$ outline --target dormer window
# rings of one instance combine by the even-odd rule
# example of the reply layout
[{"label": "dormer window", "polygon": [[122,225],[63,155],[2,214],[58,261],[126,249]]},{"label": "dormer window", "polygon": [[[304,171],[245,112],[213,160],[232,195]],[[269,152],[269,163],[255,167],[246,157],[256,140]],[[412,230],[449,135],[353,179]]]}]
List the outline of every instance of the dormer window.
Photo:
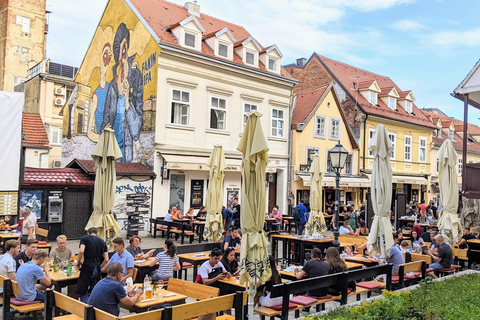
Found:
[{"label": "dormer window", "polygon": [[396,99],[391,97],[388,98],[389,108],[392,110],[396,110]]},{"label": "dormer window", "polygon": [[254,65],[255,63],[255,54],[251,52],[248,52],[247,50],[245,57],[245,61],[247,64]]},{"label": "dormer window", "polygon": [[411,112],[412,114],[412,102],[408,101],[406,101],[405,106],[405,108],[406,112],[410,114]]},{"label": "dormer window", "polygon": [[233,60],[233,56],[234,44],[236,40],[228,28],[226,27],[216,32],[209,34],[204,37],[205,42],[212,50],[216,56],[227,59]]},{"label": "dormer window", "polygon": [[449,135],[448,135],[450,140],[454,140],[454,130],[453,129],[449,129]]},{"label": "dormer window", "polygon": [[259,55],[261,48],[257,42],[254,38],[250,36],[246,39],[240,43],[235,46],[235,50],[238,55],[241,56],[244,64],[256,67],[260,66],[259,65]]},{"label": "dormer window", "polygon": [[276,71],[277,69],[277,61],[278,60],[274,59],[269,58],[268,63],[268,69],[272,71]]},{"label": "dormer window", "polygon": [[193,34],[186,32],[185,31],[185,36],[184,41],[185,41],[184,45],[188,47],[195,48],[196,46],[196,36]]},{"label": "dormer window", "polygon": [[173,34],[178,41],[180,45],[186,48],[194,49],[200,51],[201,49],[202,34],[206,31],[205,30],[194,15],[192,15],[180,22],[176,27],[171,30]]},{"label": "dormer window", "polygon": [[218,55],[223,57],[228,58],[228,45],[221,43],[219,43],[218,46]]},{"label": "dormer window", "polygon": [[370,92],[369,98],[369,102],[374,105],[378,104],[377,103],[377,94],[374,92]]},{"label": "dormer window", "polygon": [[438,138],[442,138],[442,132],[441,128],[437,128],[436,131],[436,135]]},{"label": "dormer window", "polygon": [[268,47],[267,47],[260,53],[259,57],[262,64],[265,65],[266,69],[271,72],[280,73],[281,59],[283,56],[279,50],[276,45],[272,45]]}]

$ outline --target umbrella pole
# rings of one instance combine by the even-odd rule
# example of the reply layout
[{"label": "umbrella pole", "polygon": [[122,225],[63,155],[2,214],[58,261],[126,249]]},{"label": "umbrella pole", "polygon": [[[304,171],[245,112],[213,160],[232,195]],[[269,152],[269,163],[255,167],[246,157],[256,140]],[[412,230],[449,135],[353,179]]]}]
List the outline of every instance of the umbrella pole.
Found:
[{"label": "umbrella pole", "polygon": [[248,289],[247,287],[248,295],[248,315],[246,315],[246,318],[251,319],[253,319],[254,307],[254,298],[256,293],[255,286],[253,283],[254,282],[248,282]]}]

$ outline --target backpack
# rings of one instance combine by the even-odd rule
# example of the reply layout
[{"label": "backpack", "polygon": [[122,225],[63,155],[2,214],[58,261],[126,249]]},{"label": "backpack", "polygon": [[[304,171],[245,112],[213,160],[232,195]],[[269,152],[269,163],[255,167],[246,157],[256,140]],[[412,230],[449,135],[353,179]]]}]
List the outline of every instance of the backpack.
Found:
[{"label": "backpack", "polygon": [[295,221],[301,221],[303,218],[301,211],[301,207],[300,206],[296,206],[293,211],[293,217]]}]

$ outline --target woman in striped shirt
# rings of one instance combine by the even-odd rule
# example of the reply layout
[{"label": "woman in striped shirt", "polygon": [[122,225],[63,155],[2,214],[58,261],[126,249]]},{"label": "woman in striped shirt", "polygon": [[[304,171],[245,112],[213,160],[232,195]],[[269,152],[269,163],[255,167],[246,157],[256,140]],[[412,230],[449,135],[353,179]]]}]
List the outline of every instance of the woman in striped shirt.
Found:
[{"label": "woman in striped shirt", "polygon": [[152,277],[152,281],[162,280],[166,281],[173,276],[173,270],[177,271],[180,270],[180,266],[178,258],[176,254],[176,247],[171,239],[166,239],[164,246],[164,251],[160,252],[155,258],[155,260],[150,261],[150,267],[153,267],[158,260],[159,266],[158,270],[154,273]]}]

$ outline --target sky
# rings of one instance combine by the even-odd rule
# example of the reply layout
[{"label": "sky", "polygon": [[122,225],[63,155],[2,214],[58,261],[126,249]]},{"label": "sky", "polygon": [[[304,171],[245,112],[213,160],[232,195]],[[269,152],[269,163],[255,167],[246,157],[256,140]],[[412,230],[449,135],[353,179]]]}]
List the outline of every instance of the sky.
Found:
[{"label": "sky", "polygon": [[[418,108],[439,108],[449,116],[463,120],[463,102],[449,96],[480,58],[480,25],[478,18],[480,1],[475,0],[278,0],[197,0],[201,12],[242,26],[264,47],[275,43],[283,55],[282,65],[294,63],[298,57],[309,58],[314,52],[339,61],[391,78],[403,91],[412,90]],[[86,52],[108,0],[83,0],[79,1],[47,0],[47,10],[52,12],[49,16],[49,33],[47,39],[47,57],[56,62],[79,67]],[[468,122],[480,125],[480,110],[470,107]],[[186,1],[172,0],[176,4],[184,5]]]}]

